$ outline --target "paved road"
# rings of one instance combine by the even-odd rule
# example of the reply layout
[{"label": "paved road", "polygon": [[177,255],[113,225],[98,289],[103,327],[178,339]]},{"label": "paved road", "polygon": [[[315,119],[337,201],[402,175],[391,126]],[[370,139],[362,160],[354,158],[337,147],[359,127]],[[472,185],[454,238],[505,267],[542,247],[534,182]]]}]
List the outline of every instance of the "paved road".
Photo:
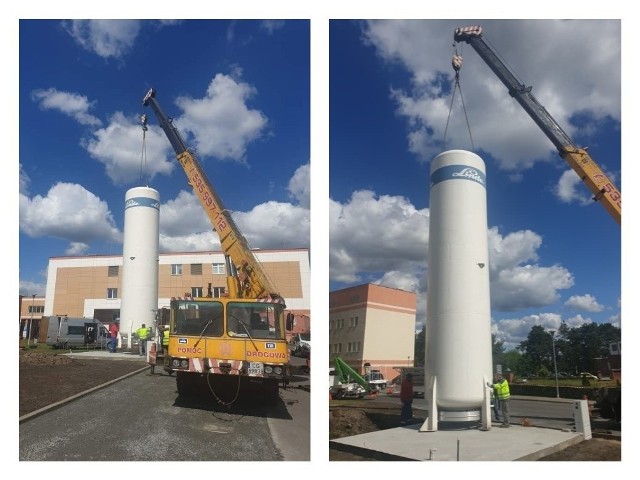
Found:
[{"label": "paved road", "polygon": [[306,460],[310,459],[309,444],[309,390],[301,387],[308,385],[308,377],[296,377],[290,388],[281,390],[281,402],[274,407],[264,407],[256,397],[225,407],[211,401],[187,401],[177,395],[174,377],[156,369],[153,375],[147,370],[21,424],[19,432],[19,459],[28,461],[39,460],[114,460],[155,461],[170,460],[243,461]]}]

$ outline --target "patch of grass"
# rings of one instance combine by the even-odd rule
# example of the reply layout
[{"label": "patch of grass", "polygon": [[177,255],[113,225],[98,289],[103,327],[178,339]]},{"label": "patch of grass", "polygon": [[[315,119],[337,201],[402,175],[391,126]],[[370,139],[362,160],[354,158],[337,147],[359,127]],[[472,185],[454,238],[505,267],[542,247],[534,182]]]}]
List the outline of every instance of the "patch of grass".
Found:
[{"label": "patch of grass", "polygon": [[92,347],[85,347],[75,348],[71,350],[69,349],[55,349],[45,343],[39,342],[35,344],[32,339],[28,345],[26,338],[19,341],[19,351],[20,355],[24,354],[28,352],[35,352],[39,354],[50,354],[52,355],[68,353],[71,351],[76,351],[76,352],[88,350],[93,350],[97,348]]}]

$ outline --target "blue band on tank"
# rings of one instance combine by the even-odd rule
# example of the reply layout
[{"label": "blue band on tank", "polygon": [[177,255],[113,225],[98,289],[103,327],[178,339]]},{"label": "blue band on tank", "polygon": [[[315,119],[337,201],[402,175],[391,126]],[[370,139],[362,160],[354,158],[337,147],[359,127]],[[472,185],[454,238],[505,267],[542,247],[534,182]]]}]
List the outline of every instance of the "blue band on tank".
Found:
[{"label": "blue band on tank", "polygon": [[486,178],[484,173],[477,168],[466,165],[448,165],[435,170],[430,177],[430,185],[433,186],[441,182],[448,180],[470,180],[478,183],[484,187],[486,186]]},{"label": "blue band on tank", "polygon": [[151,198],[145,197],[134,197],[126,200],[125,205],[125,210],[129,208],[136,207],[147,207],[154,208],[158,210],[160,205],[159,201]]}]

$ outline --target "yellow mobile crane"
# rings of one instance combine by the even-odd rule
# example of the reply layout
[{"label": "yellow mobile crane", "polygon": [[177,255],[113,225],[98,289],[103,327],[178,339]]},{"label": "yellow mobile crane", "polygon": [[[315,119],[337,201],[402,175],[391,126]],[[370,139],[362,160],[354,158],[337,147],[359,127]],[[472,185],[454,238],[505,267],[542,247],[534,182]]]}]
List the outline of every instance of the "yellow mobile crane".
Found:
[{"label": "yellow mobile crane", "polygon": [[455,28],[454,35],[454,42],[468,42],[507,88],[510,95],[515,98],[518,102],[551,141],[558,150],[561,157],[565,159],[587,186],[593,195],[593,199],[600,202],[618,224],[621,224],[621,193],[613,183],[590,156],[585,149],[577,147],[571,139],[547,111],[538,101],[531,92],[532,88],[521,84],[516,77],[499,58],[484,40],[482,34],[482,27],[478,26]]},{"label": "yellow mobile crane", "polygon": [[[285,383],[290,374],[290,363],[285,330],[292,330],[293,314],[285,314],[285,302],[265,273],[232,218],[208,180],[196,157],[188,148],[170,119],[164,114],[155,97],[155,89],[150,89],[143,99],[143,105],[151,107],[174,150],[187,178],[219,237],[227,271],[227,293],[219,298],[213,298],[209,287],[208,297],[195,298],[189,297],[172,299],[170,305],[170,323],[168,353],[165,359],[165,368],[176,372],[177,392],[183,396],[192,395],[204,386],[208,387],[219,402],[228,405],[237,399],[242,385],[257,386],[267,401],[274,402],[279,398],[279,383]],[[147,128],[147,115],[142,115],[143,130]],[[230,396],[228,391],[235,392],[235,396]]]}]

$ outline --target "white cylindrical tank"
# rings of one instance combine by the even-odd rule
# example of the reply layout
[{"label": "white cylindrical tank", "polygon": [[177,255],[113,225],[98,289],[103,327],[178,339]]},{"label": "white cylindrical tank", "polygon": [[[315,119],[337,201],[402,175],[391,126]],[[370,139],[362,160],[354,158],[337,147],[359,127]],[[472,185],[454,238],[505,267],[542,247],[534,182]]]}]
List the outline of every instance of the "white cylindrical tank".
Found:
[{"label": "white cylindrical tank", "polygon": [[436,378],[435,397],[440,412],[474,410],[481,408],[485,397],[485,379],[492,381],[491,315],[490,304],[485,164],[479,156],[471,152],[460,150],[451,150],[439,154],[432,162],[430,172],[430,204],[425,371],[426,379]]},{"label": "white cylindrical tank", "polygon": [[159,223],[160,196],[157,190],[147,187],[136,187],[127,191],[125,198],[123,259],[122,287],[120,317],[120,333],[128,348],[132,346],[132,335],[143,323],[148,327],[153,326],[158,305],[158,275]]}]

